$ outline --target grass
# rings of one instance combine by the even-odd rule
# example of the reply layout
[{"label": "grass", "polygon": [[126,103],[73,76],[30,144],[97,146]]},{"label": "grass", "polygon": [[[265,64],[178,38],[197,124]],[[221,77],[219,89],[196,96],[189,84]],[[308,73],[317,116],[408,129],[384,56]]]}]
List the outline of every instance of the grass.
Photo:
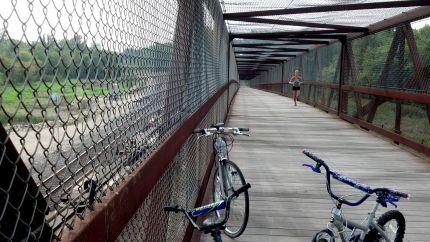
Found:
[{"label": "grass", "polygon": [[[9,83],[0,87],[0,105],[2,109],[0,112],[0,122],[5,123],[9,121],[13,123],[39,123],[45,120],[55,120],[55,106],[50,98],[50,93],[57,93],[61,95],[62,99],[59,108],[61,117],[67,115],[74,109],[78,109],[77,103],[80,103],[81,107],[85,108],[85,104],[88,99],[92,97],[105,97],[109,95],[109,91],[108,82],[92,81],[87,81],[85,85],[80,81],[76,79],[68,79],[57,82],[35,82],[14,84],[14,87]],[[128,90],[128,88],[120,86],[118,88],[120,93]]]}]

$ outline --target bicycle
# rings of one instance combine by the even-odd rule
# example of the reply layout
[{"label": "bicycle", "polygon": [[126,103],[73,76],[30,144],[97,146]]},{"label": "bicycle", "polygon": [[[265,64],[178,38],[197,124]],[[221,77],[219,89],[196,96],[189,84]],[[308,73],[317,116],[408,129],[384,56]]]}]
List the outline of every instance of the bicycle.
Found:
[{"label": "bicycle", "polygon": [[[397,207],[396,203],[402,198],[407,198],[411,197],[407,194],[386,188],[373,188],[350,178],[337,172],[331,171],[326,162],[314,155],[308,151],[304,150],[303,153],[317,163],[315,167],[309,164],[302,165],[308,167],[315,173],[321,173],[321,167],[325,168],[326,178],[326,184],[327,190],[331,197],[336,201],[335,206],[331,212],[332,215],[327,227],[316,234],[313,238],[312,242],[334,242],[337,237],[335,233],[336,230],[342,242],[350,241],[355,242],[372,241],[399,242],[403,240],[406,224],[403,214],[397,210],[390,210],[383,214],[376,221],[375,215],[379,205],[387,208],[387,203]],[[351,206],[359,206],[371,196],[375,196],[377,200],[366,218],[361,224],[347,219],[343,216],[342,209],[343,204]],[[344,199],[349,195],[340,197],[332,192],[330,180],[331,177],[339,181],[355,188],[365,193],[363,197],[355,201]],[[347,235],[347,229],[351,230],[351,234]]]},{"label": "bicycle", "polygon": [[[228,158],[229,147],[232,148],[234,140],[232,135],[242,135],[249,136],[249,133],[243,133],[243,131],[249,131],[249,128],[234,128],[224,127],[224,123],[212,124],[210,128],[198,128],[193,131],[193,134],[199,134],[201,135],[197,138],[213,136],[213,145],[215,165],[215,170],[213,183],[213,202],[224,200],[228,197],[230,193],[235,191],[239,187],[244,186],[246,183],[244,176],[238,166]],[[249,198],[248,191],[245,191],[242,196],[236,197],[235,198],[232,204],[233,215],[225,227],[224,233],[231,238],[235,238],[241,235],[244,231],[247,225],[249,214]],[[221,218],[223,211],[216,211],[216,216]],[[229,138],[231,142],[227,143]]]},{"label": "bicycle", "polygon": [[[173,212],[177,213],[180,212],[184,214],[194,228],[205,233],[210,233],[213,238],[215,242],[222,242],[221,234],[221,230],[225,229],[225,224],[229,221],[230,209],[231,201],[236,198],[242,193],[246,192],[251,186],[248,182],[247,184],[232,192],[227,198],[228,199],[218,201],[201,207],[192,209],[188,211],[184,209],[177,206],[172,207],[168,206],[164,207],[164,211],[169,212]],[[217,216],[208,218],[203,221],[201,225],[198,225],[195,219],[200,216],[213,212],[219,211],[225,209],[225,214],[224,218],[219,217]]]}]

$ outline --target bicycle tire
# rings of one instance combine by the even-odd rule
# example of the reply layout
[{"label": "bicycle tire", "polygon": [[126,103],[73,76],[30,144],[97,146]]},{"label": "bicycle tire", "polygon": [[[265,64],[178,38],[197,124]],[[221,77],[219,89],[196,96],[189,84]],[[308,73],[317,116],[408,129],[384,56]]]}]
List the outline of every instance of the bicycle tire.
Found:
[{"label": "bicycle tire", "polygon": [[[378,218],[378,225],[382,228],[384,228],[387,223],[393,220],[395,220],[398,226],[394,240],[394,242],[399,242],[403,241],[404,236],[406,227],[406,222],[404,217],[402,213],[396,210],[390,210],[383,214]],[[381,237],[376,229],[372,229],[365,238],[364,242],[375,242],[384,241]]]},{"label": "bicycle tire", "polygon": [[324,229],[315,234],[315,235],[312,240],[312,242],[335,242],[335,237],[333,233],[333,232],[328,229]]},{"label": "bicycle tire", "polygon": [[[249,216],[249,195],[247,190],[241,194],[235,200],[243,198],[244,202],[243,207],[243,218],[241,222],[240,226],[232,226],[232,218],[235,210],[233,209],[234,203],[234,199],[231,204],[230,217],[228,221],[225,226],[224,233],[231,238],[235,238],[240,236],[246,228]],[[237,165],[233,162],[229,160],[225,161],[225,167],[229,167],[234,168],[232,169],[238,173],[236,174],[232,174],[237,176],[240,180],[240,184],[235,188],[233,184],[233,189],[236,189],[246,184],[245,178],[244,178],[243,174]],[[225,198],[221,198],[219,190],[220,189],[218,179],[219,171],[219,167],[217,167],[214,177],[213,188],[213,200],[216,201]],[[217,213],[217,216],[222,216],[221,213]],[[232,190],[229,187],[228,190]],[[232,229],[237,228],[239,229]]]}]

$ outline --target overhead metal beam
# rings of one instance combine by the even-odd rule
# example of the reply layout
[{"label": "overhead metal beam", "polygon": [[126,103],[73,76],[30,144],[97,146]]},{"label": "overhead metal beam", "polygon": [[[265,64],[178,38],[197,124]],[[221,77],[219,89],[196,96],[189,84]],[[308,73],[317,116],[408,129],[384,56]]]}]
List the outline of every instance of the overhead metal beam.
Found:
[{"label": "overhead metal beam", "polygon": [[[372,24],[368,26],[369,31],[368,32],[370,33],[375,32],[389,28],[405,22],[413,21],[419,19],[427,17],[430,17],[430,6],[422,6],[408,12],[402,13],[398,15],[388,18],[376,23]],[[360,37],[364,35],[363,33],[351,33],[347,35],[348,39],[352,39]],[[430,1],[426,0],[426,3]]]},{"label": "overhead metal beam", "polygon": [[259,18],[247,17],[249,18],[236,18],[231,20],[234,21],[240,21],[245,22],[260,23],[269,24],[282,25],[297,26],[308,27],[323,28],[341,30],[348,32],[367,32],[368,30],[369,29],[363,27],[349,26],[342,25],[315,23],[299,21],[284,20]]},{"label": "overhead metal beam", "polygon": [[238,70],[239,73],[247,74],[251,74],[256,72],[260,72],[267,71],[271,70],[271,68],[268,69],[266,68],[252,67],[254,68],[250,68]]},{"label": "overhead metal beam", "polygon": [[279,54],[273,54],[271,55],[256,55],[244,57],[236,57],[236,59],[241,59],[239,60],[245,59],[260,58],[264,58],[279,57],[292,58],[297,56],[295,55]]},{"label": "overhead metal beam", "polygon": [[[263,58],[269,57],[272,55],[261,55],[255,54],[257,55],[241,56],[236,56],[236,60],[239,61],[239,60],[241,61],[245,61],[249,59],[251,59],[251,60]],[[278,54],[283,56],[281,57],[295,57],[295,55],[284,55],[280,54]]]},{"label": "overhead metal beam", "polygon": [[275,39],[272,41],[287,41],[289,42],[281,43],[268,43],[270,42],[262,43],[247,43],[233,44],[232,47],[260,47],[271,48],[267,46],[280,46],[297,45],[316,44],[327,44],[331,43],[328,41],[308,40],[281,40]]},{"label": "overhead metal beam", "polygon": [[[268,57],[261,60],[272,61],[278,61],[283,62],[281,61],[286,61],[289,59],[278,59],[282,57]],[[288,58],[290,57],[286,57],[284,58]],[[292,58],[291,56],[290,58]],[[280,62],[279,64],[281,64]]]},{"label": "overhead metal beam", "polygon": [[271,64],[279,64],[283,62],[279,60],[280,61],[276,61],[270,60],[271,61],[263,60],[248,60],[244,61],[246,60],[243,61],[237,60],[237,63],[248,63],[246,64],[252,63],[256,63]]},{"label": "overhead metal beam", "polygon": [[322,45],[330,44],[330,41],[316,40],[300,39],[287,39],[287,41],[294,42],[298,44],[324,44]]},{"label": "overhead metal beam", "polygon": [[[265,65],[255,64],[256,63],[244,66],[241,66],[241,68],[250,68],[257,67],[268,68],[272,68],[277,66],[278,65],[280,64],[272,65]],[[239,70],[239,67],[238,68]]]},{"label": "overhead metal beam", "polygon": [[269,67],[271,68],[276,66],[277,65],[279,64],[268,65],[264,64],[252,63],[248,63],[250,64],[245,64],[241,66],[238,66],[238,68],[240,67],[242,68],[253,67],[257,65],[261,67]]},{"label": "overhead metal beam", "polygon": [[236,57],[236,59],[246,59],[262,57],[268,57],[272,56],[277,57],[295,57],[298,55],[291,55],[281,54],[277,54],[277,51],[276,53],[270,54],[258,54],[260,53],[252,54],[246,54],[246,56],[242,55],[235,55]]},{"label": "overhead metal beam", "polygon": [[260,74],[260,73],[268,71],[269,70],[246,70],[248,71],[239,72],[239,74],[251,75],[256,74]]},{"label": "overhead metal beam", "polygon": [[426,0],[409,0],[407,1],[387,1],[383,2],[361,3],[352,4],[332,5],[317,6],[313,7],[293,8],[276,9],[272,10],[254,11],[245,12],[229,13],[224,13],[224,20],[231,20],[239,18],[253,17],[258,16],[284,15],[289,14],[315,13],[320,12],[347,11],[356,10],[372,9],[409,7],[420,6],[430,6],[430,1]]},{"label": "overhead metal beam", "polygon": [[[270,50],[278,52],[306,52],[310,51],[308,49],[300,48],[279,48],[261,47],[237,47],[240,48],[246,48],[261,49],[265,49],[263,50],[255,50],[257,53],[257,51],[260,52],[268,50]],[[240,53],[247,52],[246,50],[244,51],[239,50],[235,50],[236,53]]]},{"label": "overhead metal beam", "polygon": [[[297,43],[308,44],[330,44],[333,40],[329,39],[331,38],[325,38],[328,40],[322,40],[321,38],[315,39],[311,39],[313,38],[306,37],[299,39],[297,37],[293,36],[289,36],[285,37],[279,37],[273,38],[268,37],[252,38],[254,40],[260,40],[264,41],[268,40],[272,42],[280,42],[275,44],[285,44],[284,42],[288,41],[288,44],[292,44],[293,42]],[[246,39],[248,38],[243,38]],[[259,43],[254,43],[257,44]]]},{"label": "overhead metal beam", "polygon": [[230,36],[232,38],[254,39],[267,38],[286,38],[290,37],[295,38],[299,38],[322,39],[340,39],[346,36],[343,34],[335,34],[338,33],[344,33],[343,31],[337,30],[320,30],[316,31],[297,31],[275,32],[253,33],[231,33]]},{"label": "overhead metal beam", "polygon": [[298,55],[284,54],[280,54],[276,53],[274,54],[270,54],[269,57],[295,57]]}]

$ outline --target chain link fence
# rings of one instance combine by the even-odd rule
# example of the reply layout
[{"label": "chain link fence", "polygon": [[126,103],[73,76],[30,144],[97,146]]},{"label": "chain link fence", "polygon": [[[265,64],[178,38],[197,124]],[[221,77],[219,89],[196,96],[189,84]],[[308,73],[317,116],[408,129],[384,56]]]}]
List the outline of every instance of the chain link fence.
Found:
[{"label": "chain link fence", "polygon": [[[329,45],[310,50],[307,54],[299,56],[292,61],[288,62],[284,65],[284,72],[287,74],[285,79],[288,83],[295,70],[299,70],[305,82],[303,84],[300,91],[301,100],[307,100],[313,103],[317,103],[335,110],[337,109],[338,98],[338,91],[335,89],[338,87],[340,70],[340,55],[341,45],[337,42],[336,42]],[[283,90],[287,95],[292,96],[293,94],[291,85],[284,85]]]},{"label": "chain link fence", "polygon": [[[414,29],[408,22],[395,27],[361,38],[349,41],[347,47],[347,57],[346,64],[348,69],[345,82],[346,88],[343,99],[342,112],[354,117],[362,119],[395,133],[400,134],[420,144],[430,146],[430,129],[428,113],[428,103],[415,98],[418,97],[426,97],[429,93],[430,73],[429,69],[430,61],[427,55],[430,45],[426,36],[430,35],[430,26]],[[350,91],[356,86],[365,88],[356,92]],[[388,90],[387,94],[380,94],[379,89]],[[404,95],[411,95],[416,97],[411,99]]]},{"label": "chain link fence", "polygon": [[[119,236],[118,241],[180,241],[184,236],[185,231],[188,225],[188,221],[181,214],[167,213],[163,211],[163,206],[176,205],[183,208],[194,208],[200,185],[208,167],[208,165],[213,156],[212,149],[212,140],[209,138],[203,138],[197,139],[197,136],[191,136],[184,145],[162,177],[141,206]],[[211,124],[224,119],[226,113],[227,91],[219,99],[199,125],[199,127],[207,127]],[[237,88],[236,84],[231,87]]]},{"label": "chain link fence", "polygon": [[[82,219],[107,192],[115,188],[151,154],[164,139],[228,80],[228,36],[218,1],[204,0],[193,1],[177,0],[153,1],[113,0],[37,1],[5,1],[0,9],[0,119],[2,126],[0,141],[2,145],[1,174],[5,180],[0,186],[0,240],[11,241],[25,240],[30,238],[48,240],[61,238],[64,228],[72,229],[77,219]],[[205,163],[208,153],[204,142],[198,145],[194,139],[187,143],[138,212],[156,219],[159,215],[160,221],[149,220],[145,222],[137,214],[120,238],[132,239],[139,235],[127,235],[136,219],[144,224],[163,226],[165,216],[152,209],[147,211],[149,205],[178,198],[183,203],[194,198]],[[148,230],[142,230],[142,238],[172,238],[182,232],[173,232],[161,235],[149,234]],[[226,113],[218,103],[218,113],[208,115],[204,124],[217,121]],[[178,194],[170,194],[166,181],[172,186],[178,184]],[[178,171],[186,173],[180,177],[174,176]],[[227,103],[227,97],[223,96],[220,102]]]}]

